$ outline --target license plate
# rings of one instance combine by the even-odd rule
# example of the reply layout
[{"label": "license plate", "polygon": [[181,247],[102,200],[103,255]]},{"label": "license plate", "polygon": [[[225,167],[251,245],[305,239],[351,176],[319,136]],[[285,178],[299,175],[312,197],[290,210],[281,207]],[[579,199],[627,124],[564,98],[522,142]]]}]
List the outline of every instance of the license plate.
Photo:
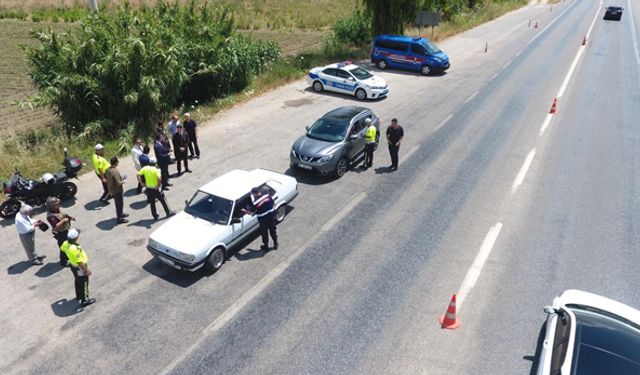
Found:
[{"label": "license plate", "polygon": [[298,167],[302,168],[303,169],[311,170],[312,168],[312,166],[306,164],[298,163]]},{"label": "license plate", "polygon": [[177,267],[174,261],[171,260],[161,256],[158,256],[158,259],[164,263],[172,267],[177,268]]}]

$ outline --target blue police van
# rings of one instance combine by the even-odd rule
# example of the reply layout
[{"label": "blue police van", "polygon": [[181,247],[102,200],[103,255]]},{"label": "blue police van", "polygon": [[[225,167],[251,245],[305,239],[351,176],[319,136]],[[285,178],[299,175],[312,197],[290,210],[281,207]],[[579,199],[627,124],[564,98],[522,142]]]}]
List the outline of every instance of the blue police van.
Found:
[{"label": "blue police van", "polygon": [[425,38],[417,37],[386,35],[379,35],[374,38],[373,46],[371,54],[371,60],[379,69],[383,70],[389,67],[403,69],[418,71],[425,75],[444,72],[450,67],[449,57],[442,51],[438,48],[436,44]]}]

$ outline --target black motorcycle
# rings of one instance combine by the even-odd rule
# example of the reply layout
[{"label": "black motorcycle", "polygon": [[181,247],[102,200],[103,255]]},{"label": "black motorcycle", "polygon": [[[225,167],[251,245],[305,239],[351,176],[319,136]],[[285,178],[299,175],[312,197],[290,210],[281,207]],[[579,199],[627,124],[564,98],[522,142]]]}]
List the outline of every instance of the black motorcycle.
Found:
[{"label": "black motorcycle", "polygon": [[64,169],[55,174],[48,173],[44,174],[42,180],[36,181],[23,178],[17,169],[9,182],[3,181],[2,185],[4,192],[9,198],[0,205],[0,217],[5,218],[10,218],[14,216],[19,212],[22,202],[34,207],[44,205],[48,197],[53,196],[57,197],[61,200],[68,200],[75,196],[77,192],[77,186],[73,182],[67,181],[71,178],[76,178],[78,172],[82,166],[81,160],[76,157],[68,157],[66,148],[65,147]]}]

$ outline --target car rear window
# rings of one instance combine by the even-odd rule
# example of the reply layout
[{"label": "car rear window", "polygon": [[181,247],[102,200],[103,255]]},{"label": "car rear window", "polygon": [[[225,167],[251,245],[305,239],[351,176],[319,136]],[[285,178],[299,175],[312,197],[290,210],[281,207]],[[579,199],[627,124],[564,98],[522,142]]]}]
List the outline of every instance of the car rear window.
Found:
[{"label": "car rear window", "polygon": [[568,305],[576,316],[576,334],[571,374],[606,374],[610,375],[625,374],[640,374],[640,326],[619,316],[595,308],[578,305]]}]

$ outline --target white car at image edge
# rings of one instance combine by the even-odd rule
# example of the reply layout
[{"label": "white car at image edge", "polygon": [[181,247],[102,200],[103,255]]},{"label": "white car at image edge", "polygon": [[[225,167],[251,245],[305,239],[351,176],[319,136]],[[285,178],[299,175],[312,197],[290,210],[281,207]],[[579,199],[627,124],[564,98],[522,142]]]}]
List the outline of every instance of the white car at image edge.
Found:
[{"label": "white car at image edge", "polygon": [[544,339],[540,352],[537,370],[538,375],[598,374],[617,375],[640,374],[640,311],[624,304],[595,294],[577,290],[567,290],[554,299],[552,306],[548,306],[543,309],[548,314]]},{"label": "white car at image edge", "polygon": [[306,78],[307,82],[316,92],[320,92],[324,90],[353,95],[359,100],[372,99],[379,99],[387,96],[389,92],[388,84],[384,79],[371,73],[363,68],[353,64],[350,60],[345,62],[332,64],[322,67],[312,68]]},{"label": "white car at image edge", "polygon": [[211,271],[218,271],[230,253],[230,249],[258,229],[257,216],[250,214],[244,214],[240,211],[251,205],[251,189],[257,187],[272,196],[277,222],[282,222],[287,212],[287,206],[298,193],[297,181],[293,177],[272,171],[261,169],[256,169],[251,171],[233,170],[211,181],[199,189],[187,203],[185,209],[172,217],[150,235],[147,248],[153,256],[169,266],[183,270],[194,271],[204,267]]}]

